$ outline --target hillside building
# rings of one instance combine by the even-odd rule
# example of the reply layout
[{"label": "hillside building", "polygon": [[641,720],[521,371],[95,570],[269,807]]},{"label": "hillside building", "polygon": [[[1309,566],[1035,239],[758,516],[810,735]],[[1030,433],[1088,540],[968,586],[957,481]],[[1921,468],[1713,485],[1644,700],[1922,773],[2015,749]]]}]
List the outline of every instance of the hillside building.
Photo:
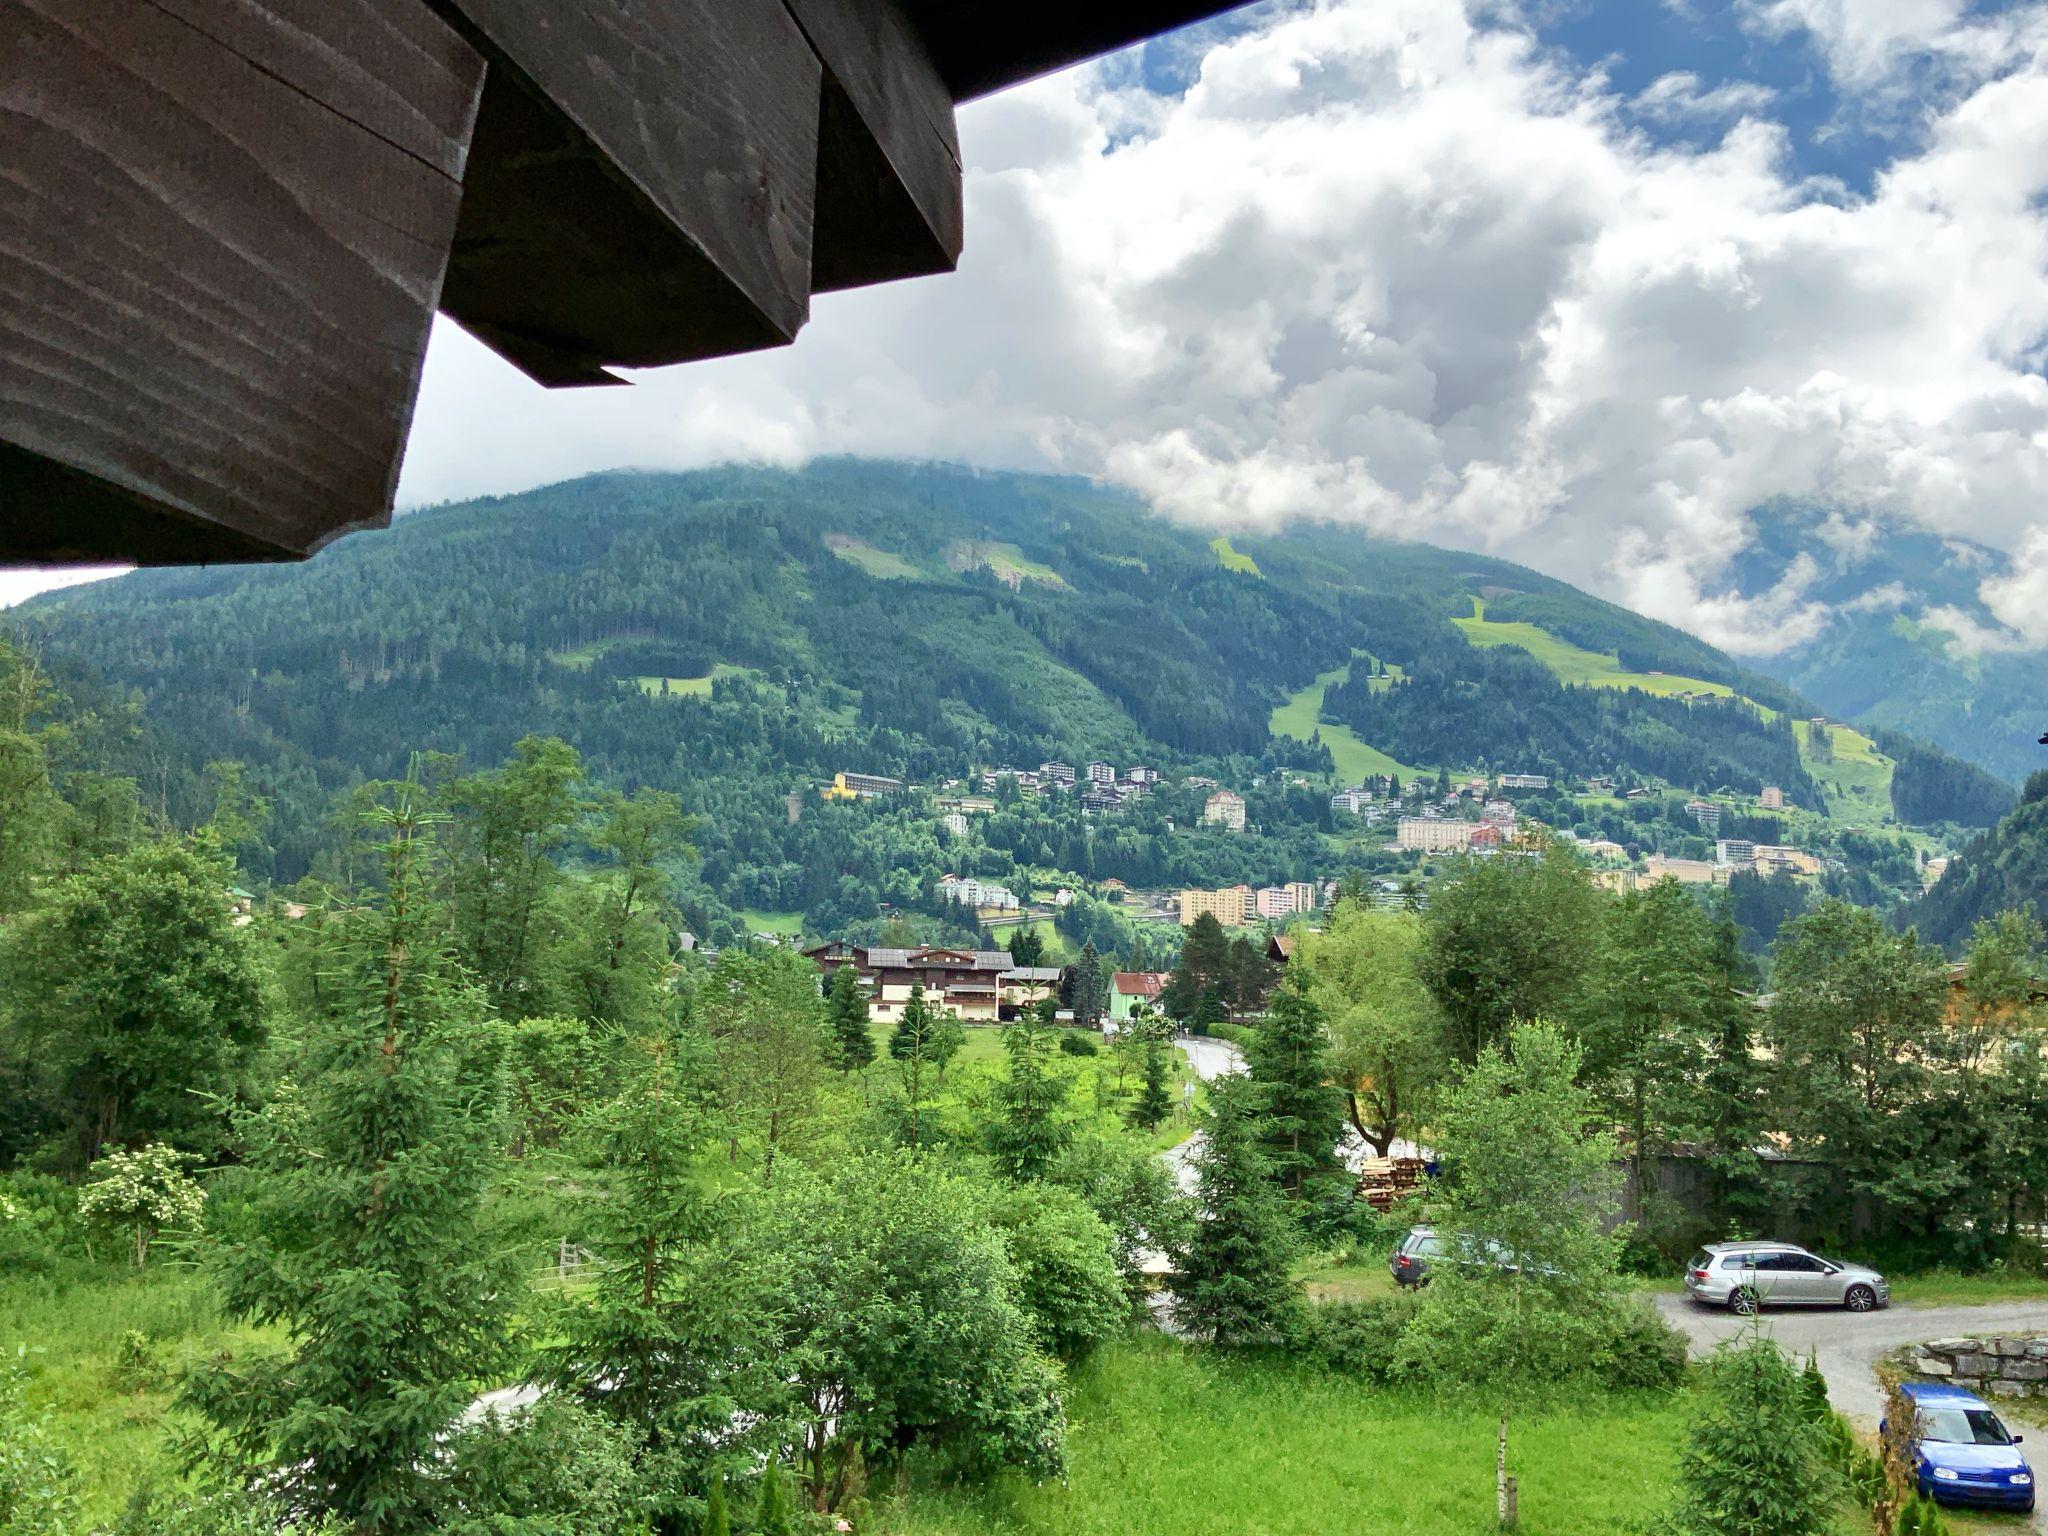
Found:
[{"label": "hillside building", "polygon": [[1515,789],[1524,790],[1548,790],[1551,780],[1545,775],[1515,773],[1501,775],[1498,781],[1499,787],[1503,790]]},{"label": "hillside building", "polygon": [[1076,771],[1069,765],[1062,762],[1050,761],[1041,764],[1038,771],[1040,780],[1043,785],[1053,788],[1065,788],[1073,786],[1076,781]]},{"label": "hillside building", "polygon": [[1697,799],[1687,802],[1685,809],[1694,819],[1708,836],[1713,836],[1718,833],[1722,815],[1722,807],[1715,803]]},{"label": "hillside building", "polygon": [[1113,764],[1095,760],[1086,765],[1085,772],[1086,779],[1093,784],[1103,786],[1111,786],[1117,782],[1118,774]]},{"label": "hillside building", "polygon": [[1519,816],[1513,803],[1502,800],[1487,801],[1482,810],[1481,821],[1499,828],[1511,834],[1514,830]]},{"label": "hillside building", "polygon": [[1008,887],[971,878],[948,874],[937,882],[937,893],[940,899],[971,907],[977,910],[1016,911],[1021,906],[1017,897]]},{"label": "hillside building", "polygon": [[1168,973],[1154,972],[1115,972],[1111,979],[1109,1002],[1109,1019],[1119,1022],[1127,1021],[1138,1009],[1154,1007],[1169,978]]},{"label": "hillside building", "polygon": [[883,797],[900,791],[905,787],[902,780],[881,775],[845,771],[835,773],[832,785],[822,791],[822,799],[843,801]]},{"label": "hillside building", "polygon": [[1461,851],[1467,847],[1473,823],[1437,817],[1401,817],[1396,825],[1396,848],[1409,851],[1438,852]]},{"label": "hillside building", "polygon": [[1470,830],[1467,846],[1468,851],[1475,853],[1497,853],[1503,845],[1503,833],[1501,827],[1492,823],[1482,823]]},{"label": "hillside building", "polygon": [[1783,790],[1777,785],[1767,785],[1761,790],[1760,801],[1763,808],[1769,810],[1781,810],[1785,808],[1785,799]]},{"label": "hillside building", "polygon": [[1715,863],[1725,866],[1753,862],[1757,853],[1757,846],[1752,840],[1732,838],[1717,840],[1715,846]]},{"label": "hillside building", "polygon": [[1223,926],[1241,926],[1246,923],[1252,899],[1251,888],[1240,885],[1216,890],[1182,890],[1178,895],[1179,920],[1182,927],[1190,926],[1202,915],[1212,916]]},{"label": "hillside building", "polygon": [[939,826],[950,836],[957,839],[967,837],[969,830],[968,817],[962,812],[956,810],[943,812],[938,819]]},{"label": "hillside building", "polygon": [[827,985],[841,965],[854,965],[867,993],[869,1020],[890,1025],[898,1021],[915,988],[921,986],[927,1006],[968,1023],[991,1024],[1016,1017],[1056,991],[1060,972],[1056,967],[1016,968],[1008,950],[981,951],[928,947],[910,949],[835,943],[804,951],[824,972]]},{"label": "hillside building", "polygon": [[1311,912],[1316,906],[1316,886],[1306,882],[1291,882],[1280,886],[1262,888],[1256,892],[1254,900],[1256,915],[1262,918],[1278,918]]},{"label": "hillside building", "polygon": [[1716,866],[1708,861],[1666,857],[1654,854],[1646,861],[1641,883],[1648,884],[1665,879],[1674,880],[1682,884],[1710,885],[1716,882]]},{"label": "hillside building", "polygon": [[1220,789],[1207,797],[1200,819],[1203,825],[1222,826],[1232,831],[1242,831],[1246,824],[1246,804],[1243,797],[1227,789]]}]

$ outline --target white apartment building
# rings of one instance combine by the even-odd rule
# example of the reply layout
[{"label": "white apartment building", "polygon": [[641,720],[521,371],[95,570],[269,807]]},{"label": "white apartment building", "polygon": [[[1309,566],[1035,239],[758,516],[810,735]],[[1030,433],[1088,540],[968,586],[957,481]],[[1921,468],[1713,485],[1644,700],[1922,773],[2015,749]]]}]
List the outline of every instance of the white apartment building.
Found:
[{"label": "white apartment building", "polygon": [[1202,825],[1221,825],[1233,831],[1242,831],[1246,824],[1246,803],[1242,797],[1229,790],[1218,790],[1207,798],[1200,818]]},{"label": "white apartment building", "polygon": [[1403,817],[1396,824],[1396,846],[1403,850],[1432,852],[1461,851],[1468,847],[1473,823],[1443,818]]}]

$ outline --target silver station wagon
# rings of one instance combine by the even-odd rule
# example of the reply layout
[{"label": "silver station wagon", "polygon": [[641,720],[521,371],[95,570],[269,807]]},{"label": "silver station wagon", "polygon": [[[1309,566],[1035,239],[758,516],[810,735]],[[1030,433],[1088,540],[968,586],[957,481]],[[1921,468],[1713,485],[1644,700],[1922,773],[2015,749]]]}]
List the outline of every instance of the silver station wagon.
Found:
[{"label": "silver station wagon", "polygon": [[1686,1290],[1693,1300],[1747,1314],[1761,1305],[1838,1307],[1855,1312],[1867,1312],[1889,1304],[1889,1285],[1883,1275],[1868,1268],[1825,1259],[1795,1245],[1766,1242],[1710,1244],[1692,1257],[1685,1276]]}]

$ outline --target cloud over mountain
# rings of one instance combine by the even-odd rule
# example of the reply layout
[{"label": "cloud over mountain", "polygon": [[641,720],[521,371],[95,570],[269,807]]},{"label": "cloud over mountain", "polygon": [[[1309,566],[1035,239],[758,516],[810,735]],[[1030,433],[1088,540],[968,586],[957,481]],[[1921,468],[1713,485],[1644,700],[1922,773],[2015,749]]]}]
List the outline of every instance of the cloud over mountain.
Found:
[{"label": "cloud over mountain", "polygon": [[2048,320],[2048,64],[2040,6],[1978,19],[1953,0],[1774,0],[1743,7],[1759,37],[1808,36],[1847,106],[1895,97],[1916,59],[1941,75],[1932,106],[1862,193],[1806,171],[1763,85],[1669,72],[1633,94],[1611,84],[1603,63],[1550,45],[1518,23],[1445,0],[1330,0],[1266,12],[1213,40],[1184,92],[1147,91],[1127,66],[1072,71],[965,110],[969,247],[958,275],[823,299],[795,348],[641,376],[636,390],[544,395],[448,326],[437,337],[405,485],[413,500],[513,488],[604,464],[688,465],[735,457],[787,462],[828,450],[940,457],[1104,475],[1146,494],[1173,516],[1216,525],[1318,517],[1514,556],[1752,654],[1807,640],[1829,621],[1797,562],[1763,590],[1732,590],[1727,563],[1748,543],[1751,510],[1776,498],[1820,502],[2012,550],[2015,562],[1982,596],[2008,643],[2048,644],[2048,536],[2030,535],[2048,480],[2048,388],[2039,371]]}]

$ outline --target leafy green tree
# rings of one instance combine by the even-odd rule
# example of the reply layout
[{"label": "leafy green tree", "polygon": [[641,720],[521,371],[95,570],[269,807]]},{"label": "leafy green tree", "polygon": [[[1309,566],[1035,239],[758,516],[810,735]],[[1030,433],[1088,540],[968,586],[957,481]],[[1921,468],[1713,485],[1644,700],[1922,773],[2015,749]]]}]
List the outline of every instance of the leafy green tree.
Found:
[{"label": "leafy green tree", "polygon": [[517,1020],[507,1026],[509,1106],[513,1131],[512,1152],[523,1157],[532,1148],[553,1148],[576,1113],[599,1094],[607,1072],[607,1048],[582,1019],[548,1016]]},{"label": "leafy green tree", "polygon": [[[1955,1171],[1921,1159],[1927,1148],[1912,1144],[1939,1126],[1926,1115],[1931,1054],[1938,1049],[1948,994],[1947,964],[1940,952],[1921,946],[1913,933],[1893,934],[1873,912],[1829,899],[1787,926],[1772,961],[1773,996],[1766,1018],[1766,1042],[1777,1065],[1773,1099],[1795,1147],[1840,1169],[1850,1193],[1876,1195],[1935,1220],[1954,1189]],[[1848,1213],[1839,1206],[1831,1213],[1838,1224]]]},{"label": "leafy green tree", "polygon": [[1299,1199],[1323,1187],[1341,1172],[1335,1145],[1343,1125],[1342,1094],[1328,1081],[1328,1035],[1322,1013],[1298,975],[1279,988],[1263,1021],[1246,1046],[1245,1057],[1261,1152],[1271,1175],[1290,1199]]},{"label": "leafy green tree", "polygon": [[1004,1028],[1002,1043],[1007,1059],[1007,1071],[994,1090],[994,1113],[984,1126],[983,1138],[991,1157],[1008,1177],[1022,1182],[1043,1178],[1073,1135],[1066,1112],[1068,1084],[1056,1061],[1054,1031],[1027,1017]]},{"label": "leafy green tree", "polygon": [[387,835],[382,896],[345,922],[332,1012],[311,1021],[299,1095],[248,1127],[255,1178],[242,1236],[220,1248],[213,1269],[226,1316],[279,1331],[282,1349],[221,1358],[188,1378],[185,1400],[209,1423],[212,1452],[242,1476],[275,1489],[296,1509],[333,1516],[362,1536],[404,1536],[441,1528],[452,1504],[438,1449],[476,1388],[506,1362],[508,1315],[520,1292],[507,1254],[483,1226],[484,1196],[501,1167],[500,1040],[442,940],[446,922],[430,897],[431,817],[420,809],[417,787],[401,786],[379,819]]},{"label": "leafy green tree", "polygon": [[1201,1143],[1192,1153],[1198,1211],[1176,1266],[1174,1314],[1177,1324],[1220,1344],[1264,1342],[1287,1336],[1300,1316],[1301,1296],[1289,1270],[1295,1247],[1291,1224],[1259,1144],[1258,1100],[1243,1077],[1228,1077],[1213,1083]]},{"label": "leafy green tree", "polygon": [[9,1032],[17,1050],[33,1056],[64,1105],[79,1164],[107,1145],[158,1138],[201,1151],[213,1149],[221,1132],[221,1101],[237,1095],[266,1036],[255,966],[246,937],[234,925],[226,894],[231,869],[202,843],[168,838],[109,856],[53,888],[44,904],[0,932]]},{"label": "leafy green tree", "polygon": [[1680,1457],[1678,1499],[1669,1527],[1681,1536],[1818,1536],[1834,1530],[1842,1486],[1828,1458],[1825,1434],[1809,1410],[1800,1375],[1774,1344],[1758,1336],[1723,1345],[1705,1364],[1700,1389],[1693,1395],[1688,1438]]},{"label": "leafy green tree", "polygon": [[732,949],[721,956],[700,1014],[709,1036],[715,1043],[732,1148],[752,1145],[758,1152],[763,1183],[772,1180],[780,1153],[803,1144],[816,1129],[827,1070],[825,1011],[817,992],[816,970],[808,959],[790,950],[773,948],[752,954]]},{"label": "leafy green tree", "polygon": [[779,1336],[774,1357],[798,1401],[792,1436],[815,1506],[836,1507],[847,1495],[850,1478],[861,1465],[893,1466],[915,1446],[936,1447],[969,1474],[1011,1465],[1035,1476],[1057,1476],[1064,1465],[1064,1423],[1057,1368],[1034,1343],[1032,1322],[1019,1300],[1018,1271],[1000,1235],[983,1220],[984,1190],[909,1149],[848,1157],[827,1168],[804,1168],[776,1186],[758,1242],[765,1270],[782,1286],[771,1314]]},{"label": "leafy green tree", "polygon": [[1641,1198],[1647,1203],[1656,1190],[1649,1159],[1665,1144],[1696,1129],[1701,1118],[1698,1088],[1708,1059],[1722,979],[1717,966],[1714,929],[1707,913],[1684,886],[1668,880],[1620,896],[1609,911],[1588,983],[1580,1033],[1585,1081],[1593,1088],[1610,1122],[1625,1129],[1623,1144]]},{"label": "leafy green tree", "polygon": [[876,1050],[871,1029],[868,1001],[860,986],[857,969],[850,964],[842,964],[835,970],[826,998],[827,1028],[833,1065],[845,1073],[862,1072],[875,1058]]},{"label": "leafy green tree", "polygon": [[[1197,1018],[1205,999],[1214,1001],[1222,996],[1230,954],[1229,938],[1213,914],[1203,913],[1186,929],[1180,954],[1160,997],[1161,1006],[1176,1020],[1188,1021]],[[1215,1020],[1222,1019],[1219,1006]]]},{"label": "leafy green tree", "polygon": [[[1011,930],[1008,946],[1014,966],[1025,968],[1034,968],[1043,965],[1045,949],[1044,936],[1029,924],[1019,924]],[[1014,782],[1011,778],[1010,783],[1014,795]]]},{"label": "leafy green tree", "polygon": [[585,1111],[572,1138],[593,1172],[575,1211],[583,1245],[592,1252],[595,1280],[565,1300],[552,1324],[556,1340],[541,1355],[541,1379],[566,1392],[591,1392],[599,1409],[632,1429],[637,1459],[655,1508],[667,1512],[717,1466],[736,1422],[756,1422],[776,1405],[777,1385],[769,1369],[760,1285],[740,1243],[737,1207],[709,1181],[702,1157],[716,1127],[711,1064],[700,1036],[660,1031],[633,1043],[621,1092]]},{"label": "leafy green tree", "polygon": [[1438,1226],[1455,1257],[1435,1264],[1417,1316],[1401,1342],[1407,1366],[1437,1380],[1491,1383],[1516,1391],[1597,1369],[1614,1329],[1619,1299],[1615,1276],[1619,1245],[1605,1228],[1614,1208],[1614,1138],[1602,1129],[1598,1103],[1578,1083],[1581,1054],[1563,1031],[1545,1021],[1516,1024],[1505,1042],[1484,1047],[1477,1062],[1446,1093],[1432,1121],[1433,1143],[1446,1173],[1434,1189]]},{"label": "leafy green tree", "polygon": [[587,920],[578,924],[568,958],[572,989],[584,1017],[637,1029],[649,1027],[658,1013],[661,981],[668,958],[667,930],[661,919],[670,891],[669,867],[692,856],[688,840],[691,825],[676,794],[643,786],[629,797],[613,793],[599,797],[591,846],[613,864],[590,888],[596,900]]},{"label": "leafy green tree", "polygon": [[1714,954],[1708,1052],[1700,1087],[1699,1123],[1708,1148],[1708,1163],[1715,1174],[1713,1218],[1720,1231],[1753,1229],[1777,1204],[1775,1181],[1759,1149],[1764,1145],[1769,1068],[1753,1047],[1759,1019],[1753,999],[1754,967],[1742,949],[1741,933],[1732,914],[1732,902],[1725,902],[1714,923]]},{"label": "leafy green tree", "polygon": [[1045,1352],[1070,1360],[1079,1360],[1123,1326],[1129,1314],[1112,1231],[1078,1193],[1048,1182],[991,1191],[985,1216],[1001,1235],[1017,1273],[1017,1298],[1031,1319],[1036,1339]]},{"label": "leafy green tree", "polygon": [[1425,921],[1427,938],[1419,962],[1420,974],[1449,1023],[1448,1038],[1454,1056],[1470,1064],[1487,1045],[1501,1042],[1514,1020],[1541,1017],[1572,1019],[1597,945],[1600,899],[1573,853],[1561,846],[1553,846],[1540,858],[1471,860],[1432,891]]},{"label": "leafy green tree", "polygon": [[1383,1157],[1413,1124],[1422,1102],[1444,1069],[1443,1018],[1417,970],[1425,936],[1421,921],[1411,913],[1377,911],[1367,902],[1343,901],[1334,909],[1323,932],[1305,935],[1288,969],[1304,979],[1309,996],[1328,1022],[1330,1043],[1326,1058],[1331,1077],[1343,1093],[1353,1127]]},{"label": "leafy green tree", "polygon": [[471,972],[483,981],[494,1009],[508,1018],[551,1011],[544,971],[556,937],[549,929],[549,898],[562,877],[555,861],[586,812],[581,793],[585,772],[578,753],[563,740],[530,735],[516,744],[513,760],[502,767],[455,777],[444,794],[454,818],[445,838],[456,950]]},{"label": "leafy green tree", "polygon": [[123,1234],[131,1250],[135,1269],[144,1267],[152,1243],[164,1229],[196,1232],[204,1225],[205,1192],[184,1166],[194,1159],[159,1142],[134,1151],[116,1147],[90,1167],[78,1201],[79,1216],[94,1228]]}]

